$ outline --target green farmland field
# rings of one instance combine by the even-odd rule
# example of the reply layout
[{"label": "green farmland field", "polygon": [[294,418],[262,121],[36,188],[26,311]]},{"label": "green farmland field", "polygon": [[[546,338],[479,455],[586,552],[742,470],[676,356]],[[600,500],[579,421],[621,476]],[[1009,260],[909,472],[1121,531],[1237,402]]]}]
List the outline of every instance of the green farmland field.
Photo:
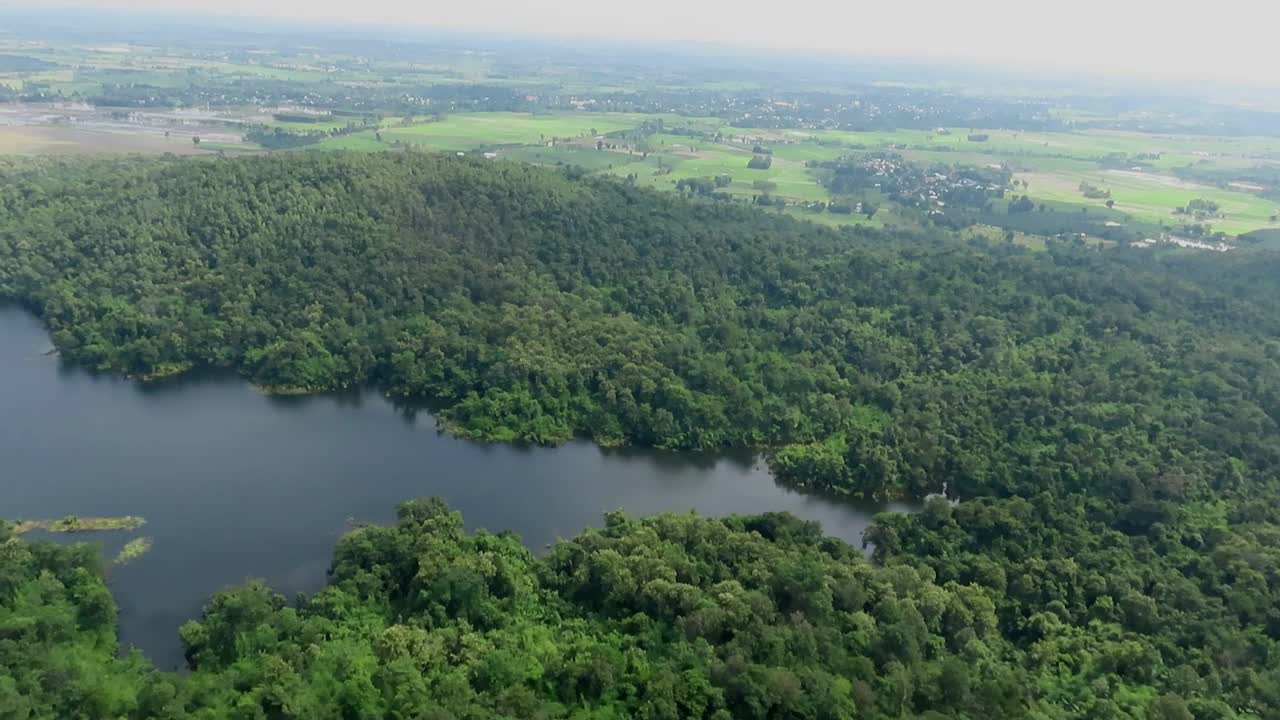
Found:
[{"label": "green farmland field", "polygon": [[1187,218],[1173,214],[1174,207],[1185,207],[1191,200],[1202,199],[1218,203],[1222,217],[1206,220],[1213,228],[1235,235],[1261,228],[1279,226],[1269,218],[1280,212],[1280,202],[1270,201],[1247,193],[1225,190],[1215,187],[1185,182],[1165,175],[1112,170],[1085,172],[1024,173],[1017,176],[1029,183],[1031,196],[1043,199],[1097,205],[1100,201],[1085,201],[1079,188],[1082,181],[1111,192],[1116,209],[1137,219],[1153,223],[1181,224]]},{"label": "green farmland field", "polygon": [[537,115],[518,113],[473,113],[450,115],[445,120],[406,127],[389,128],[383,131],[384,140],[429,147],[434,149],[463,151],[498,145],[527,145],[547,142],[554,138],[578,138],[590,134],[593,128],[599,133],[631,129],[639,126],[645,116],[572,113]]}]

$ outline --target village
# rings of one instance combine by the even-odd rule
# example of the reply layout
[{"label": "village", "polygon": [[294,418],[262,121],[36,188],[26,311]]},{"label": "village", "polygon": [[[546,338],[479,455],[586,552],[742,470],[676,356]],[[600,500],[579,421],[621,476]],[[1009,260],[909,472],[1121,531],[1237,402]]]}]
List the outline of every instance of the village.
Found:
[{"label": "village", "polygon": [[812,162],[810,167],[827,176],[826,185],[835,196],[873,192],[903,206],[924,210],[931,216],[945,215],[950,207],[957,206],[978,209],[988,208],[993,200],[1003,198],[1012,184],[1011,173],[1001,165],[992,165],[985,168],[969,167],[955,167],[938,164],[926,169],[893,153],[876,153],[859,158],[848,157],[832,162]]}]

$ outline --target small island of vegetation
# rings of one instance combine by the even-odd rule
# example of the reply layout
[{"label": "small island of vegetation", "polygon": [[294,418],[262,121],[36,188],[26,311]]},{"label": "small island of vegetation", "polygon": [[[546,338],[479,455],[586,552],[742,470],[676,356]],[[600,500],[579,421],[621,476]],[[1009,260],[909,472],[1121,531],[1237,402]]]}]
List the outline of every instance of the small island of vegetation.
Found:
[{"label": "small island of vegetation", "polygon": [[152,544],[152,538],[146,537],[142,537],[131,540],[125,544],[113,560],[113,565],[125,565],[141,557],[151,550]]},{"label": "small island of vegetation", "polygon": [[62,518],[53,520],[21,520],[15,523],[13,532],[20,534],[36,530],[61,533],[71,533],[134,530],[143,526],[146,522],[144,518],[136,516],[110,517],[82,517],[74,515],[69,515]]}]

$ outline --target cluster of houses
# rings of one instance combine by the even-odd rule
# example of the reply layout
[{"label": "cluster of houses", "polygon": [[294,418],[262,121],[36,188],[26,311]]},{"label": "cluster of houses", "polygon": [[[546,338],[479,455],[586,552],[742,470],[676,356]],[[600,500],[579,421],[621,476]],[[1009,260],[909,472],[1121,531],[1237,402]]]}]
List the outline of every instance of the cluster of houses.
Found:
[{"label": "cluster of houses", "polygon": [[1003,197],[1007,184],[998,181],[1002,171],[990,171],[979,173],[971,169],[923,170],[897,156],[888,155],[867,158],[862,165],[875,181],[872,186],[901,204],[927,210],[930,215],[943,215],[949,203],[969,206],[982,207],[993,198]]}]

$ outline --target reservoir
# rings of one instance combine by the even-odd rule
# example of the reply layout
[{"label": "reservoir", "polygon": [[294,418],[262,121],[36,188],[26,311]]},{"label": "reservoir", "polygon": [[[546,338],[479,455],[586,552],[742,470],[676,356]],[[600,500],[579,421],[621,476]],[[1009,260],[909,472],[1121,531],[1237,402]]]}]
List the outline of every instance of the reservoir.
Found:
[{"label": "reservoir", "polygon": [[145,535],[154,541],[150,552],[127,565],[107,568],[109,583],[119,606],[122,644],[142,649],[163,670],[182,665],[178,627],[197,615],[211,592],[256,577],[287,596],[322,587],[334,544],[352,522],[392,522],[397,503],[415,497],[440,496],[463,515],[469,528],[517,532],[534,551],[603,522],[603,513],[620,508],[633,515],[692,510],[708,515],[786,511],[821,524],[827,533],[858,545],[874,513],[906,506],[858,505],[797,493],[776,484],[763,462],[750,453],[712,455],[641,450],[605,450],[585,441],[548,449],[478,444],[439,434],[431,414],[400,409],[372,390],[303,398],[270,398],[235,376],[193,377],[145,385],[68,366],[49,353],[51,341],[38,319],[22,309],[0,305],[0,517],[8,519],[140,515],[148,522],[139,532],[79,534],[74,539],[102,543],[109,559],[129,539]]}]

